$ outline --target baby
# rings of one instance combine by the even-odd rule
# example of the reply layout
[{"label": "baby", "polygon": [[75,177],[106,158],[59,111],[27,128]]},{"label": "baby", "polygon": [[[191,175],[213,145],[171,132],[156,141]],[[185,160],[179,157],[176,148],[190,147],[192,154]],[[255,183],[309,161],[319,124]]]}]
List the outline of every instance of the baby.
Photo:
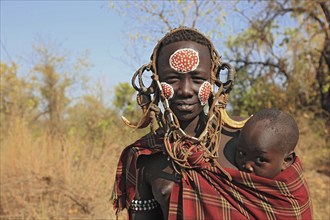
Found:
[{"label": "baby", "polygon": [[298,127],[293,117],[282,111],[274,109],[265,109],[258,112],[252,116],[241,130],[236,151],[235,162],[238,169],[245,172],[254,173],[255,175],[267,178],[272,179],[282,171],[290,166],[295,161],[295,154],[294,150],[299,138],[299,132]]}]

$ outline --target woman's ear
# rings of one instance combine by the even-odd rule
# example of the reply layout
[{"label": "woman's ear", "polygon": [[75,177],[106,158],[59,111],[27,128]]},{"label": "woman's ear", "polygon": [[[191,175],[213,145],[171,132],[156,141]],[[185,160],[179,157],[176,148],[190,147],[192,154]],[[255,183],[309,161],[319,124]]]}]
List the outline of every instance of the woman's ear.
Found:
[{"label": "woman's ear", "polygon": [[296,156],[294,151],[291,151],[284,159],[282,166],[282,170],[281,168],[282,171],[289,167],[294,161]]}]

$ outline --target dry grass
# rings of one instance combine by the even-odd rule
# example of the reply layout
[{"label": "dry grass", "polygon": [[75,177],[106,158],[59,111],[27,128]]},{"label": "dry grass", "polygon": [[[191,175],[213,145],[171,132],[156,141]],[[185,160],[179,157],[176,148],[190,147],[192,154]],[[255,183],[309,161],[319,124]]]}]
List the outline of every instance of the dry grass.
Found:
[{"label": "dry grass", "polygon": [[[103,151],[97,148],[93,148],[83,140],[73,137],[69,137],[59,140],[52,140],[45,134],[34,136],[24,122],[15,122],[2,138],[1,143],[1,190],[0,219],[115,219],[110,199],[116,165],[120,153],[123,147],[141,134],[131,134],[124,136],[123,132],[112,129],[108,144]],[[329,168],[329,147],[324,139],[316,132],[310,132],[311,125],[304,121],[300,122],[302,134],[298,148],[298,153],[301,157],[305,167],[305,175],[310,187],[311,195],[313,202],[315,219],[326,219],[330,216],[329,193],[329,186],[330,180],[328,175],[324,175],[324,168],[318,166]],[[120,217],[125,219],[125,213]],[[320,160],[320,165],[315,163]]]},{"label": "dry grass", "polygon": [[306,115],[298,119],[298,121],[300,132],[300,139],[297,148],[297,153],[300,157],[303,164],[305,177],[309,186],[311,198],[313,203],[314,219],[326,220],[329,219],[330,213],[330,151],[329,128],[327,129],[322,121],[315,121]]},{"label": "dry grass", "polygon": [[[33,138],[27,126],[21,122],[16,122],[8,132],[1,142],[1,194],[0,219],[114,219],[115,217],[110,199],[114,178],[114,174],[121,148],[118,144],[112,144],[106,147],[104,151],[100,151],[100,149],[92,149],[82,141],[73,137],[64,139],[60,141],[50,139],[47,135],[43,135]],[[118,137],[120,141],[120,135],[112,133]]]}]

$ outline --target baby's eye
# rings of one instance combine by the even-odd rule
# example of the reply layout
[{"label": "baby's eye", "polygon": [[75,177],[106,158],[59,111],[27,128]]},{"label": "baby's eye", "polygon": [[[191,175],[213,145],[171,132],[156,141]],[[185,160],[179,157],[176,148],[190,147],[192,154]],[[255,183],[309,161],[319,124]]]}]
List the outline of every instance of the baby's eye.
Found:
[{"label": "baby's eye", "polygon": [[242,157],[246,155],[245,154],[243,151],[238,151],[238,155]]},{"label": "baby's eye", "polygon": [[261,157],[257,157],[256,161],[258,165],[259,164],[262,164],[267,162],[267,160],[265,158]]}]

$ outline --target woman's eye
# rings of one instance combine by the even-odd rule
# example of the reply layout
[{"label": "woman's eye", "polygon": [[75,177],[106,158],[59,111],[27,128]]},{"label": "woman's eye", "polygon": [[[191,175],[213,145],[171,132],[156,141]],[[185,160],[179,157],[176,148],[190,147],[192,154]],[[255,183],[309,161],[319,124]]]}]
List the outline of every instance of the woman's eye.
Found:
[{"label": "woman's eye", "polygon": [[165,81],[170,84],[172,84],[181,80],[177,77],[171,77],[165,80]]},{"label": "woman's eye", "polygon": [[166,80],[174,79],[178,79],[179,77],[177,75],[173,74],[169,74],[165,79]]},{"label": "woman's eye", "polygon": [[204,78],[203,78],[195,77],[197,78],[193,78],[193,81],[197,83],[202,83],[206,81]]}]

